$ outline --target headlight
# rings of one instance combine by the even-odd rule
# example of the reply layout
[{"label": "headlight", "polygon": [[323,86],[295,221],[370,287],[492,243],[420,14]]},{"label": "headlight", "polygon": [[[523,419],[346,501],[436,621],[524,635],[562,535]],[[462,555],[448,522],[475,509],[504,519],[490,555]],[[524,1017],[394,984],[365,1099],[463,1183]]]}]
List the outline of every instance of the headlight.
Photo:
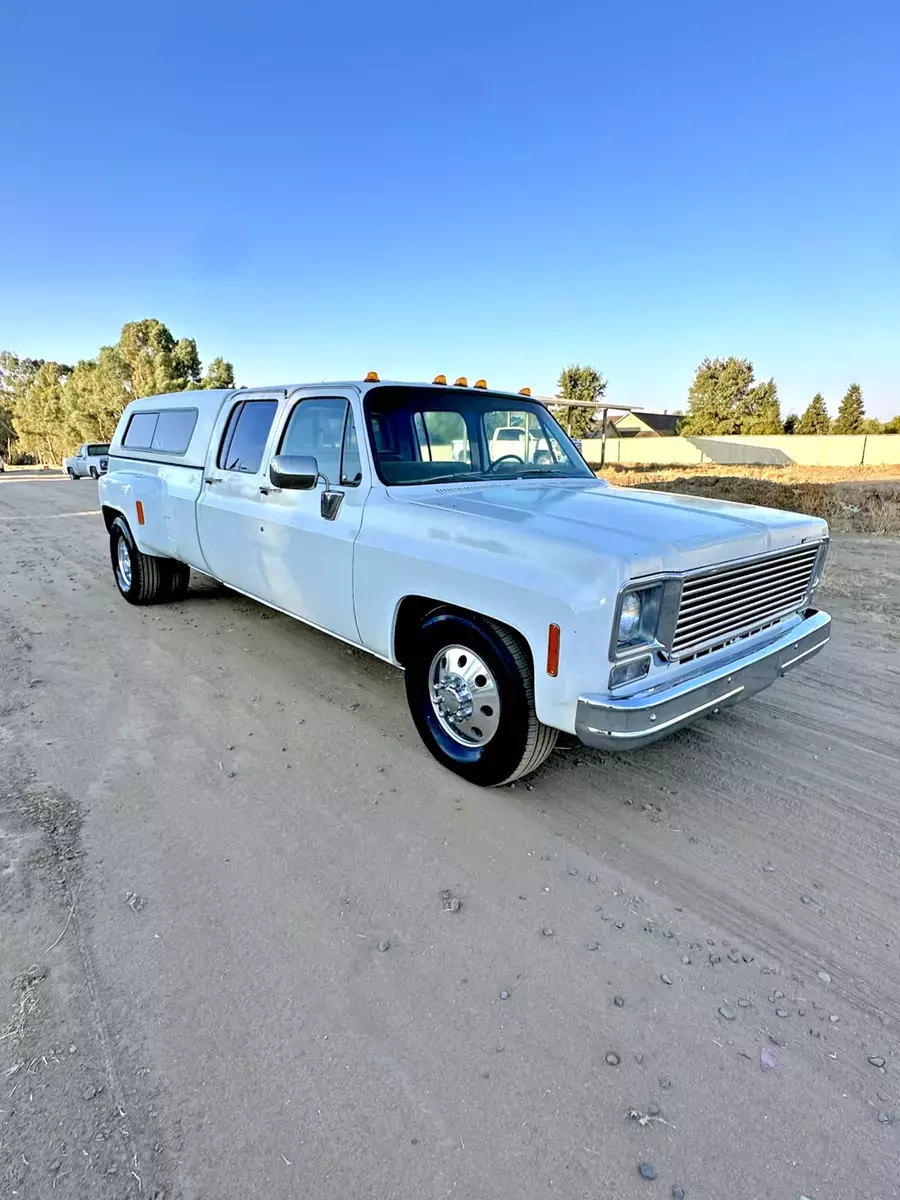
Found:
[{"label": "headlight", "polygon": [[612,655],[613,659],[638,647],[653,644],[657,637],[661,608],[665,585],[661,580],[649,584],[633,586],[623,593],[619,602],[615,639]]},{"label": "headlight", "polygon": [[621,606],[617,640],[621,644],[626,644],[632,640],[640,627],[642,611],[642,596],[640,592],[635,591],[627,594],[624,598]]}]

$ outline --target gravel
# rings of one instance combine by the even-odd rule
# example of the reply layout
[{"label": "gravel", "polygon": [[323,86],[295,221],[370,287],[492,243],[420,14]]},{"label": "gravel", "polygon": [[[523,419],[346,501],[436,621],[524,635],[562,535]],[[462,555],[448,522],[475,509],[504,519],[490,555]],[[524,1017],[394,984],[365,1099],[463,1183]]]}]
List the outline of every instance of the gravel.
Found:
[{"label": "gravel", "polygon": [[735,1018],[735,1013],[730,1007],[722,1005],[718,1009],[718,1015],[727,1021],[733,1021]]},{"label": "gravel", "polygon": [[623,1008],[625,1005],[625,999],[620,995],[616,995],[614,998],[614,1005],[619,1008]]},{"label": "gravel", "polygon": [[669,975],[665,973],[663,973],[660,978],[663,983],[667,985],[672,985],[673,981]]},{"label": "gravel", "polygon": [[831,983],[832,979],[831,975],[827,971],[822,970],[817,973],[817,977],[819,981],[826,984]]},{"label": "gravel", "polygon": [[638,1170],[640,1174],[644,1179],[652,1181],[657,1178],[657,1172],[651,1163],[647,1162],[642,1162],[638,1164]]},{"label": "gravel", "polygon": [[616,1066],[620,1065],[620,1056],[613,1052],[611,1052],[606,1054],[606,1063],[611,1066]]},{"label": "gravel", "polygon": [[875,1067],[882,1068],[885,1066],[885,1059],[880,1056],[868,1056],[868,1062]]}]

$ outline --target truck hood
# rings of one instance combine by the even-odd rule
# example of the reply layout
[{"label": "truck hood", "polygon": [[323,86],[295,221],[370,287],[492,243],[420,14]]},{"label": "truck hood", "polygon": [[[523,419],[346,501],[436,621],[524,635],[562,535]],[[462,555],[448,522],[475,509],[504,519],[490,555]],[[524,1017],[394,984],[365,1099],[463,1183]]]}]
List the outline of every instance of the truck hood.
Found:
[{"label": "truck hood", "polygon": [[499,523],[518,538],[534,537],[573,542],[622,561],[630,578],[665,571],[684,571],[773,551],[823,537],[828,532],[824,521],[801,514],[688,495],[612,487],[600,480],[513,481],[388,488],[392,499],[452,512],[467,517]]}]

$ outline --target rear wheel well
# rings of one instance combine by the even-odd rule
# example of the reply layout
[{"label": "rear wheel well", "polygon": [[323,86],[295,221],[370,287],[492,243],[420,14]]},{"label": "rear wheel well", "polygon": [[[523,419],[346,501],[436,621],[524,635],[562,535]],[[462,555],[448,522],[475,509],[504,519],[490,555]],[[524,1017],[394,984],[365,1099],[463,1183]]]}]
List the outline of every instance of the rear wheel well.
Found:
[{"label": "rear wheel well", "polygon": [[[451,604],[435,598],[417,595],[410,595],[403,598],[398,608],[395,621],[393,637],[393,651],[395,660],[402,666],[406,666],[412,653],[416,634],[428,614],[438,608],[445,609],[466,616],[482,620],[486,619],[497,620],[474,610]],[[534,668],[532,652],[527,638],[518,630],[504,621],[500,622],[512,634],[519,643],[527,658],[533,674]]]},{"label": "rear wheel well", "polygon": [[116,519],[121,516],[124,521],[125,518],[122,512],[108,505],[102,505],[102,513],[106,528],[108,533],[111,533],[113,524]]}]

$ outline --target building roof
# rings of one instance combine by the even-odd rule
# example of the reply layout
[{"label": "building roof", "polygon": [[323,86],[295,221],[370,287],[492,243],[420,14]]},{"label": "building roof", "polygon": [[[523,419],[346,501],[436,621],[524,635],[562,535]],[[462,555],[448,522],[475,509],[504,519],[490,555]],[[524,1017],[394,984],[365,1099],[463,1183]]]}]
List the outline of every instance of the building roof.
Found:
[{"label": "building roof", "polygon": [[[656,433],[663,436],[671,436],[676,434],[677,425],[680,418],[678,414],[670,413],[655,413],[642,410],[633,415]],[[611,418],[616,421],[622,418]]]}]

